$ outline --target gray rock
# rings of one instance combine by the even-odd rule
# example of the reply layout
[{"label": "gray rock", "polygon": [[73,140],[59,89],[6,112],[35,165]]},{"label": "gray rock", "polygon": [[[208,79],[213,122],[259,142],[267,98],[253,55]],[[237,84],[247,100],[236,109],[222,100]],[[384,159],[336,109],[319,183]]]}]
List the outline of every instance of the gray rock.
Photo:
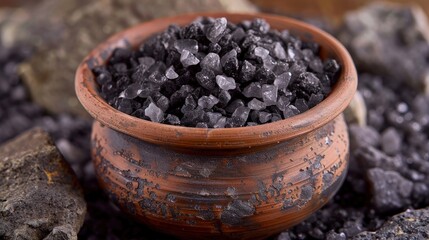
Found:
[{"label": "gray rock", "polygon": [[77,234],[83,223],[86,211],[86,205],[81,188],[76,177],[70,167],[64,160],[47,133],[40,129],[35,128],[21,135],[0,147],[0,172],[2,177],[0,183],[0,235],[0,239],[77,239]]},{"label": "gray rock", "polygon": [[424,89],[429,90],[429,66],[425,58],[429,51],[429,25],[425,15],[421,9],[416,6],[408,5],[409,6],[384,3],[374,3],[357,10],[349,13],[345,16],[344,25],[337,37],[344,43],[351,53],[358,68],[368,72],[382,75],[390,78],[389,84],[396,85],[403,83],[413,87],[418,90]]},{"label": "gray rock", "polygon": [[35,50],[35,54],[19,68],[23,77],[28,86],[35,101],[50,111],[57,113],[66,112],[83,115],[87,115],[78,102],[74,92],[74,74],[79,63],[94,47],[103,41],[109,36],[126,28],[141,22],[156,18],[192,12],[217,11],[255,11],[254,7],[245,0],[240,0],[238,4],[234,1],[208,0],[169,0],[161,1],[143,0],[138,2],[131,0],[94,1],[76,0],[43,0],[38,5],[5,13],[0,18],[6,20],[0,23],[0,35],[4,43],[8,46],[18,43],[33,46]]},{"label": "gray rock", "polygon": [[371,146],[367,146],[369,147],[365,147],[358,149],[355,153],[356,159],[360,167],[365,169],[376,168],[374,167],[380,168],[384,170],[391,170],[400,172],[404,166],[404,164],[401,157],[397,156],[394,157],[386,155],[386,154],[378,149]]},{"label": "gray rock", "polygon": [[409,204],[409,198],[412,192],[413,186],[412,182],[404,178],[396,172],[392,171],[385,171],[379,168],[374,168],[367,171],[368,180],[372,193],[372,199],[374,206],[376,210],[382,213],[386,213],[394,211],[400,210]]},{"label": "gray rock", "polygon": [[380,135],[373,127],[369,126],[360,126],[355,124],[351,124],[349,127],[350,141],[350,146],[352,150],[356,150],[363,147],[367,147],[369,146],[376,147],[379,145],[380,141]]},{"label": "gray rock", "polygon": [[398,153],[401,149],[401,144],[402,140],[401,137],[396,129],[392,127],[388,128],[384,131],[383,132],[381,136],[381,145],[384,152],[390,155],[394,155]]},{"label": "gray rock", "polygon": [[351,239],[358,240],[385,239],[399,240],[400,239],[414,239],[418,240],[423,239],[429,239],[429,208],[423,208],[425,209],[413,210],[408,210],[402,213],[396,215],[392,217],[387,221],[386,221],[382,227],[374,232],[370,232],[368,231],[362,232]]}]

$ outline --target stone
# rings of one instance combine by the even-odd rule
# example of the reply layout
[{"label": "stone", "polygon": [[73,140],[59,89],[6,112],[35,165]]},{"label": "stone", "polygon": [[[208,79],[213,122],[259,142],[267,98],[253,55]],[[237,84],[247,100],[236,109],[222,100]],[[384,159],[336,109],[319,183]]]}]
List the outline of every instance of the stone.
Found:
[{"label": "stone", "polygon": [[349,126],[350,140],[350,146],[352,150],[357,150],[358,148],[370,146],[375,147],[379,146],[380,142],[380,134],[373,127],[369,126],[360,126],[356,124],[352,124]]},{"label": "stone", "polygon": [[429,235],[429,208],[425,208],[421,209],[409,209],[390,218],[378,229],[375,231],[365,231],[360,233],[352,238],[354,240],[385,239],[391,239],[395,240],[406,239],[428,239]]},{"label": "stone", "polygon": [[261,89],[262,93],[262,98],[264,102],[267,106],[276,105],[277,103],[278,90],[277,86],[274,85],[264,84]]},{"label": "stone", "polygon": [[386,3],[373,3],[351,12],[346,15],[343,26],[338,35],[338,37],[345,45],[349,50],[358,68],[368,72],[384,76],[390,79],[389,84],[394,85],[405,84],[410,86],[417,90],[423,91],[427,85],[428,81],[429,67],[425,58],[429,50],[429,23],[421,8],[414,5],[398,5]]},{"label": "stone", "polygon": [[41,129],[36,128],[26,132],[12,140],[0,146],[0,172],[2,172],[2,180],[0,184],[0,216],[0,239],[66,239],[75,240],[85,218],[86,206],[82,189],[73,171],[60,154],[49,135]]},{"label": "stone", "polygon": [[234,79],[234,78],[223,75],[220,75],[216,76],[216,82],[219,87],[224,90],[228,90],[235,89],[236,87],[236,83]]},{"label": "stone", "polygon": [[156,122],[162,122],[164,119],[164,113],[156,104],[152,103],[150,103],[148,107],[145,110],[145,115],[150,118],[151,121]]},{"label": "stone", "polygon": [[179,76],[175,71],[173,66],[170,66],[166,71],[165,75],[167,79],[175,79]]},{"label": "stone", "polygon": [[183,50],[181,53],[180,60],[184,67],[188,67],[193,65],[197,65],[200,62],[198,58],[193,54],[187,50]]},{"label": "stone", "polygon": [[211,52],[210,52],[203,58],[200,64],[201,68],[204,69],[208,69],[216,73],[220,73],[222,72],[222,68],[220,62],[220,58],[218,54]]},{"label": "stone", "polygon": [[395,128],[389,127],[391,128],[388,128],[384,131],[383,132],[381,136],[381,146],[384,152],[390,155],[394,155],[398,153],[401,149],[402,139],[398,132]]},{"label": "stone", "polygon": [[361,148],[354,151],[356,158],[357,162],[361,168],[366,169],[374,168],[376,167],[385,170],[398,171],[399,173],[404,166],[404,164],[401,158],[397,156],[389,156],[385,153],[376,148],[372,146],[366,146]]},{"label": "stone", "polygon": [[409,204],[409,198],[412,192],[413,186],[413,182],[406,179],[396,172],[392,171],[385,171],[379,168],[374,168],[367,171],[368,181],[372,194],[372,201],[374,206],[377,211],[381,213],[386,213],[401,210]]},{"label": "stone", "polygon": [[40,0],[38,4],[30,4],[24,8],[11,11],[7,18],[0,24],[0,34],[3,43],[9,46],[21,43],[33,47],[35,51],[34,55],[19,67],[21,72],[35,101],[51,112],[60,113],[64,112],[88,116],[79,103],[74,92],[74,77],[76,68],[82,60],[93,48],[113,34],[141,22],[156,18],[192,12],[217,11],[247,11],[254,12],[256,8],[246,0],[232,1],[210,0],[170,0],[155,2],[151,0],[145,0],[137,2],[130,0],[120,0],[89,2],[82,0],[66,0],[62,1]]},{"label": "stone", "polygon": [[219,41],[225,31],[227,27],[227,19],[225,18],[217,18],[208,28],[206,34],[207,40],[208,38],[211,42],[216,43]]}]

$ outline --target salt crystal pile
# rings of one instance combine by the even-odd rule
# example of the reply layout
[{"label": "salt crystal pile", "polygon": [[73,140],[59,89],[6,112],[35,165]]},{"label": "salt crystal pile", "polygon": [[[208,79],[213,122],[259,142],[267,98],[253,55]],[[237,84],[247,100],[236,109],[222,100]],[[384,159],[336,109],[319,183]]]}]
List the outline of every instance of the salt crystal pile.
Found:
[{"label": "salt crystal pile", "polygon": [[271,31],[268,23],[262,19],[256,19],[235,24],[228,22],[226,18],[209,18],[201,17],[187,26],[181,27],[173,25],[163,32],[150,38],[136,50],[121,48],[115,50],[107,64],[93,69],[99,88],[100,94],[110,105],[127,114],[154,122],[203,128],[217,128],[251,126],[278,121],[304,112],[320,103],[330,92],[337,79],[340,67],[334,59],[319,59],[319,48],[317,43],[304,42],[287,31]]}]

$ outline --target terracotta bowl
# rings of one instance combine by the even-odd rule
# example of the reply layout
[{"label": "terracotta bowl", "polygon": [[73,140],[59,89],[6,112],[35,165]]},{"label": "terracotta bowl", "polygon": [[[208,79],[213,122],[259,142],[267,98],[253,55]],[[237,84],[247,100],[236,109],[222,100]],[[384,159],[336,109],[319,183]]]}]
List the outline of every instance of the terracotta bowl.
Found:
[{"label": "terracotta bowl", "polygon": [[[342,113],[351,100],[357,85],[357,74],[351,58],[343,46],[330,35],[314,27],[299,21],[283,17],[261,14],[206,13],[159,19],[138,25],[115,35],[97,47],[83,60],[76,73],[75,86],[77,95],[82,104],[95,119],[92,132],[92,155],[98,180],[110,197],[124,211],[153,228],[183,239],[226,239],[230,238],[249,239],[260,239],[268,237],[301,222],[322,206],[337,192],[347,173],[349,140]],[[258,17],[267,20],[273,29],[288,29],[303,39],[318,42],[321,46],[321,58],[332,57],[338,60],[342,67],[340,77],[331,94],[322,102],[306,112],[285,120],[257,126],[225,129],[205,129],[182,127],[150,122],[127,115],[109,106],[99,95],[91,68],[106,63],[114,48],[129,46],[136,47],[150,36],[163,30],[172,23],[186,25],[201,15],[215,17],[225,16],[229,21],[237,22]]]}]

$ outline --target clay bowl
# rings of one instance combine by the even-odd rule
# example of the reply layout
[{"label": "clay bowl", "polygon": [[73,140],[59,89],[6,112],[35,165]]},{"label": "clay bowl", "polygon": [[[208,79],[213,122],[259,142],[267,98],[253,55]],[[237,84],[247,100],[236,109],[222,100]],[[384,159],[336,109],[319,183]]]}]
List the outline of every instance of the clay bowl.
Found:
[{"label": "clay bowl", "polygon": [[[357,75],[351,58],[343,46],[328,34],[310,25],[284,17],[260,14],[243,14],[209,13],[166,18],[140,24],[115,35],[97,47],[84,59],[77,70],[75,84],[77,96],[85,108],[95,119],[92,132],[92,156],[99,183],[121,209],[153,228],[183,239],[226,239],[230,238],[249,239],[260,239],[268,237],[301,222],[322,206],[337,192],[347,173],[349,140],[342,113],[351,100],[357,85]],[[189,23],[200,15],[216,17],[226,16],[229,21],[236,22],[257,17],[267,20],[273,29],[288,29],[305,40],[311,40],[321,44],[321,58],[332,57],[338,60],[342,67],[340,77],[331,94],[322,102],[308,111],[288,119],[259,126],[223,129],[204,129],[173,126],[142,120],[125,114],[109,106],[98,94],[91,68],[105,63],[114,48],[128,46],[136,47],[148,37],[163,30],[171,23],[182,25]]]}]

